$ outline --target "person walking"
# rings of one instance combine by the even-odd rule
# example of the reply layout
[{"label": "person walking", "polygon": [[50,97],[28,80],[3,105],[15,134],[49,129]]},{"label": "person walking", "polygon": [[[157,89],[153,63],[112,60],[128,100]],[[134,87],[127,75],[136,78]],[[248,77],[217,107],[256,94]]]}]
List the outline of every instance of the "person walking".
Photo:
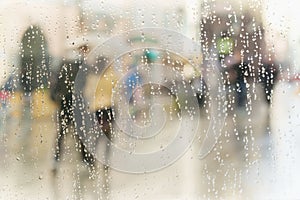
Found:
[{"label": "person walking", "polygon": [[[62,62],[61,66],[57,75],[57,79],[51,90],[51,99],[57,103],[59,108],[58,113],[58,130],[55,142],[55,151],[54,158],[55,162],[54,165],[53,170],[56,174],[57,168],[57,163],[60,161],[62,153],[62,148],[65,136],[70,132],[72,125],[75,130],[74,105],[75,98],[74,93],[74,85],[76,77],[80,67],[84,67],[84,60],[82,56],[78,59],[67,59]],[[76,140],[76,149],[80,152],[82,157],[82,161],[90,167],[93,168],[95,159],[88,151],[80,138],[78,132],[74,131],[74,136]],[[86,46],[81,46],[83,47],[79,47],[81,53],[85,53],[87,50]]]}]

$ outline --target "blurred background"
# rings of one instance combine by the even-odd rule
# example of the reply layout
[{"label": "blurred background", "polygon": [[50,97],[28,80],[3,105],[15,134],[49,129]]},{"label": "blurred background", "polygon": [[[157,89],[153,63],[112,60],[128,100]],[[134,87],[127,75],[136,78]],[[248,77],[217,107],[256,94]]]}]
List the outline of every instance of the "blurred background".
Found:
[{"label": "blurred background", "polygon": [[[300,193],[297,187],[300,183],[300,159],[298,158],[300,137],[297,133],[300,129],[300,88],[299,84],[300,56],[300,23],[298,19],[299,1],[261,0],[167,0],[163,1],[117,0],[112,1],[80,0],[2,0],[0,4],[0,77],[0,199],[245,199],[300,199]],[[179,158],[155,172],[131,173],[116,169],[100,162],[96,152],[108,159],[113,158],[110,142],[132,154],[162,151],[182,129],[196,134],[194,140]],[[175,32],[200,47],[199,53],[185,57],[186,53],[171,51],[174,49],[186,49],[180,41],[162,37],[148,38],[138,31],[129,31],[148,27],[166,29],[171,33]],[[78,109],[92,118],[99,131],[86,138],[82,137],[87,122],[85,118],[76,118]],[[216,144],[200,159],[199,150],[208,143],[208,138],[216,139],[212,132],[217,133]],[[154,48],[167,41],[175,47],[171,49]],[[126,169],[133,164],[122,160],[121,166]],[[186,129],[181,122],[190,121]],[[187,86],[193,92],[183,92]],[[84,102],[77,100],[83,96]],[[155,105],[160,105],[157,112]],[[94,144],[92,149],[87,144]]]}]

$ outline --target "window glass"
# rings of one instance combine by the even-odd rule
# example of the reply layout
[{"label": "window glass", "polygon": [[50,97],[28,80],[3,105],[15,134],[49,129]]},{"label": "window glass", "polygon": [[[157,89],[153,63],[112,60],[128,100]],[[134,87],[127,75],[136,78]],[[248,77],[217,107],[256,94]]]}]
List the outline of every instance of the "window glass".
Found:
[{"label": "window glass", "polygon": [[132,0],[63,0],[1,0],[0,5],[0,152],[0,199],[211,199],[300,199],[299,185],[300,175],[297,170],[300,166],[299,151],[299,125],[300,89],[299,84],[300,56],[300,33],[298,15],[299,2],[295,0],[286,1],[276,0],[154,0],[150,1]]}]

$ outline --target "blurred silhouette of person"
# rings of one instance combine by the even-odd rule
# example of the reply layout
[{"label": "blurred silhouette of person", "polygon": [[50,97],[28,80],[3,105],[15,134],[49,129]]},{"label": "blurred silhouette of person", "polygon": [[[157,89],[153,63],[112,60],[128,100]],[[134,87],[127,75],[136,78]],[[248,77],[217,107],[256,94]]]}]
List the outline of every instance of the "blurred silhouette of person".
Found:
[{"label": "blurred silhouette of person", "polygon": [[[69,131],[70,133],[70,126],[74,127],[75,123],[74,114],[74,103],[75,99],[74,92],[74,85],[76,77],[80,67],[86,67],[83,59],[84,55],[88,50],[87,46],[85,45],[79,47],[80,54],[78,59],[71,59],[63,60],[57,78],[56,82],[53,86],[51,92],[51,96],[52,100],[56,102],[59,106],[58,117],[58,121],[59,131],[57,132],[55,148],[55,153],[54,158],[55,162],[53,170],[56,174],[57,166],[57,162],[61,159],[62,149],[64,138]],[[95,159],[88,151],[78,135],[75,130],[74,136],[76,139],[76,148],[81,154],[83,162],[87,164],[89,167],[93,168]]]},{"label": "blurred silhouette of person", "polygon": [[29,134],[31,125],[31,112],[30,114],[32,99],[32,95],[35,91],[39,89],[43,89],[48,87],[49,69],[49,59],[48,46],[42,30],[37,26],[30,26],[26,31],[23,36],[21,43],[20,62],[21,69],[20,76],[20,82],[21,90],[24,95],[23,102],[24,104],[22,117],[22,121],[24,132],[25,132],[24,137],[28,137],[25,135]]},{"label": "blurred silhouette of person", "polygon": [[229,85],[232,87],[236,101],[235,100],[237,108],[245,107],[247,102],[247,89],[246,84],[251,82],[253,78],[253,72],[252,74],[253,69],[251,67],[250,63],[246,61],[243,61],[241,58],[240,52],[236,51],[231,57],[227,57],[225,61],[226,65],[227,65],[225,69],[224,68],[224,73],[228,75],[227,85]]},{"label": "blurred silhouette of person", "polygon": [[272,99],[273,89],[278,79],[278,68],[276,64],[273,60],[274,59],[268,59],[264,58],[263,61],[262,65],[259,70],[259,79],[263,86],[264,90],[265,98],[266,102],[270,105],[272,101]]},{"label": "blurred silhouette of person", "polygon": [[[20,82],[17,81],[19,77],[17,74],[11,74],[6,81],[0,88],[0,99],[1,103],[0,107],[1,113],[0,118],[1,122],[0,123],[0,127],[1,131],[5,134],[9,134],[13,131],[9,129],[16,126],[12,124],[17,122],[13,119],[15,115],[14,111],[16,110],[16,106],[11,106],[13,103],[13,98],[11,98],[15,95],[14,93],[18,90]],[[10,108],[14,107],[13,108],[13,109]]]},{"label": "blurred silhouette of person", "polygon": [[26,96],[30,96],[30,93],[37,89],[44,88],[48,86],[49,71],[49,61],[48,46],[45,38],[41,29],[37,26],[30,26],[24,34],[22,39],[21,56],[20,62],[21,66],[21,75],[20,79],[22,88],[21,88],[24,92]]}]

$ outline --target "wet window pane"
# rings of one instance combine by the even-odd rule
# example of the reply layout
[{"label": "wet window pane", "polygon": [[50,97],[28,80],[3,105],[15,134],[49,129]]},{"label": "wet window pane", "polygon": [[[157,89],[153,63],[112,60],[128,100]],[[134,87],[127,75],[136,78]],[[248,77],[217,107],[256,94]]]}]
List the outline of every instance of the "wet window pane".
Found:
[{"label": "wet window pane", "polygon": [[299,74],[300,33],[298,18],[298,0],[283,1],[277,0],[168,0],[162,1],[116,0],[112,1],[80,0],[51,1],[35,0],[2,0],[0,4],[0,152],[0,199],[196,199],[299,199],[300,195],[298,188],[300,176],[297,170],[300,165],[297,155],[299,148]]}]

